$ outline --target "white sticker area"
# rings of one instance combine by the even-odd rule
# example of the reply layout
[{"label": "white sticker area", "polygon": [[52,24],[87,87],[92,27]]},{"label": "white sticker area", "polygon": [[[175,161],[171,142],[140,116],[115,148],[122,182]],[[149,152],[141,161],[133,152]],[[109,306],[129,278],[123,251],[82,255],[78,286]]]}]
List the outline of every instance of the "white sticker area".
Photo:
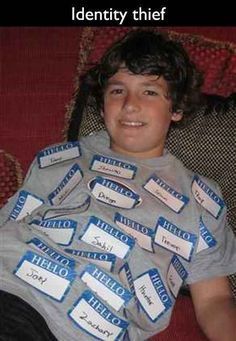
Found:
[{"label": "white sticker area", "polygon": [[23,190],[19,192],[19,195],[16,203],[10,214],[10,219],[18,221],[24,218],[29,215],[36,209],[41,206],[44,202],[43,199],[39,198],[32,194],[26,191]]},{"label": "white sticker area", "polygon": [[183,283],[183,282],[187,277],[187,272],[180,261],[178,259],[176,256],[173,256],[172,260],[169,267],[167,275],[167,282],[168,286],[172,293],[175,298],[177,298],[178,294],[179,291]]}]

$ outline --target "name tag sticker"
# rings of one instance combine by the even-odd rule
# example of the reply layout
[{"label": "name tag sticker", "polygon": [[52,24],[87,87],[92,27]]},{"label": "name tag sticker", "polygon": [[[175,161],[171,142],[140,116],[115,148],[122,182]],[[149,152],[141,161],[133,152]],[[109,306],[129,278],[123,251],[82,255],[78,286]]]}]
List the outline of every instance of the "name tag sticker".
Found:
[{"label": "name tag sticker", "polygon": [[116,213],[115,216],[114,220],[117,225],[123,230],[129,234],[136,239],[139,245],[139,246],[148,251],[153,252],[154,252],[153,245],[153,239],[152,239],[154,234],[153,230],[149,228],[118,213]]},{"label": "name tag sticker", "polygon": [[27,251],[20,261],[14,273],[16,276],[40,291],[41,292],[60,302],[65,298],[65,296],[69,290],[73,281],[75,277],[75,272],[69,268],[60,265],[51,260],[31,251]]},{"label": "name tag sticker", "polygon": [[88,185],[90,190],[92,194],[98,201],[102,202],[111,206],[127,209],[131,209],[140,205],[141,199],[139,195],[126,185],[120,182],[116,181],[112,179],[100,177],[96,177],[96,178],[91,180]]},{"label": "name tag sticker", "polygon": [[173,256],[173,257],[170,264],[167,275],[167,283],[170,290],[174,297],[177,298],[177,296],[181,286],[182,286],[183,281],[187,278],[188,274],[184,267],[180,261],[177,256]]},{"label": "name tag sticker", "polygon": [[92,160],[90,168],[91,170],[100,172],[127,179],[132,179],[134,178],[137,171],[137,167],[131,164],[115,159],[107,157],[100,155],[95,155]]},{"label": "name tag sticker", "polygon": [[88,290],[86,290],[74,305],[72,309],[68,312],[68,316],[74,321],[77,326],[90,335],[100,340],[119,341],[128,327],[128,322],[122,319],[114,314],[94,295]]},{"label": "name tag sticker", "polygon": [[53,192],[49,194],[48,198],[50,203],[53,205],[58,205],[62,203],[65,199],[80,182],[83,176],[82,172],[78,164],[74,164],[57,187]]},{"label": "name tag sticker", "polygon": [[199,240],[197,248],[197,253],[205,249],[213,247],[217,244],[217,242],[213,236],[207,228],[204,223],[202,219],[203,218],[200,218],[200,222],[199,226],[200,232]]},{"label": "name tag sticker", "polygon": [[39,168],[43,168],[56,164],[72,159],[79,157],[81,155],[79,141],[74,141],[76,142],[70,142],[55,146],[50,147],[45,149],[41,151],[37,154],[37,159],[39,167]]},{"label": "name tag sticker", "polygon": [[78,257],[86,259],[89,263],[92,263],[101,267],[108,271],[112,272],[113,271],[116,260],[116,256],[114,254],[108,253],[95,252],[79,250],[71,249],[64,249],[64,251]]},{"label": "name tag sticker", "polygon": [[24,218],[32,213],[32,212],[43,204],[44,204],[44,200],[40,198],[35,195],[28,192],[24,190],[23,190],[19,192],[19,195],[17,201],[10,214],[9,218],[12,220],[16,220],[18,221]]},{"label": "name tag sticker", "polygon": [[102,270],[97,267],[93,264],[88,264],[85,268],[83,272],[80,276],[83,282],[87,284],[88,287],[117,311],[121,310],[121,307],[126,306],[131,299],[132,299],[133,295],[118,282]]},{"label": "name tag sticker", "polygon": [[189,201],[189,198],[178,192],[170,186],[160,178],[155,175],[152,175],[147,181],[143,187],[146,190],[155,197],[161,201],[165,204],[175,212],[180,213],[181,211]]},{"label": "name tag sticker", "polygon": [[160,316],[164,314],[172,305],[172,302],[160,276],[157,269],[151,269],[134,280],[134,284],[136,295],[142,308],[152,322],[156,322]]},{"label": "name tag sticker", "polygon": [[225,205],[223,200],[206,184],[197,176],[195,176],[192,183],[192,192],[197,202],[203,207],[212,215],[217,219],[220,215],[222,210]]},{"label": "name tag sticker", "polygon": [[77,222],[73,220],[68,219],[64,220],[57,220],[52,219],[50,220],[34,220],[29,224],[31,225],[38,230],[46,235],[52,240],[56,243],[60,245],[66,246],[70,245],[73,239],[77,226]]},{"label": "name tag sticker", "polygon": [[83,241],[91,245],[93,245],[106,252],[113,253],[118,257],[122,259],[126,257],[131,249],[134,247],[135,241],[133,238],[115,228],[104,221],[96,217],[92,216],[89,221],[84,233],[80,238]]},{"label": "name tag sticker", "polygon": [[168,221],[164,217],[160,217],[157,223],[156,232],[154,242],[159,245],[172,252],[179,255],[188,261],[190,261],[197,239],[197,236],[191,233],[182,230]]},{"label": "name tag sticker", "polygon": [[129,287],[129,289],[134,296],[135,294],[134,285],[133,281],[133,277],[130,269],[128,263],[125,263],[121,268],[119,272],[119,276],[121,280],[121,282],[125,284],[128,289]]}]

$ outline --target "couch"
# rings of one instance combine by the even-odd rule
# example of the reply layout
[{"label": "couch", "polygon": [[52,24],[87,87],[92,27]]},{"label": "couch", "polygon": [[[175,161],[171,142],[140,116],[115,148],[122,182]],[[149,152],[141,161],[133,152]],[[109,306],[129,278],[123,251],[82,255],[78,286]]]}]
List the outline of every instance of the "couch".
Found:
[{"label": "couch", "polygon": [[[102,123],[94,119],[94,110],[92,100],[88,101],[82,108],[80,102],[82,96],[79,90],[79,78],[87,69],[95,63],[107,46],[131,28],[107,28],[85,27],[76,29],[66,28],[9,28],[1,29],[1,42],[3,53],[2,63],[3,67],[2,78],[3,84],[1,98],[3,109],[1,114],[0,155],[0,205],[2,206],[21,184],[31,161],[38,150],[49,144],[68,139],[76,139],[81,135],[85,135],[94,130],[102,129]],[[162,28],[173,38],[182,42],[193,60],[205,74],[205,82],[202,89],[205,99],[191,124],[177,131],[171,131],[168,141],[168,148],[181,159],[190,168],[214,179],[220,183],[229,211],[229,225],[236,232],[236,197],[234,189],[236,181],[236,131],[235,127],[236,97],[236,44],[229,40],[230,32],[236,36],[236,30],[225,28],[226,36],[221,33],[221,41],[196,34],[183,32],[183,28],[178,30]],[[183,290],[177,301],[169,328],[151,340],[185,340],[202,341],[206,339],[197,324],[188,290]],[[236,298],[236,276],[230,276],[232,290]],[[76,116],[78,129],[72,130],[70,123]],[[47,50],[42,49],[47,45]]]}]

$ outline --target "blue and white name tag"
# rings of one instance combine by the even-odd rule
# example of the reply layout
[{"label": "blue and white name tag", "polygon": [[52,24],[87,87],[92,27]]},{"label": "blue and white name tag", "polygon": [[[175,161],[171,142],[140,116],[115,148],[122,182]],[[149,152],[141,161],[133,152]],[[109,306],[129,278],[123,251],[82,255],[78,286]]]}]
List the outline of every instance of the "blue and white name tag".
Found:
[{"label": "blue and white name tag", "polygon": [[134,286],[132,274],[129,267],[128,263],[127,262],[120,268],[119,275],[119,276],[122,282],[123,283],[128,287],[132,294],[135,295],[135,291]]},{"label": "blue and white name tag", "polygon": [[21,259],[14,273],[18,277],[38,290],[56,300],[62,302],[70,288],[72,283],[75,278],[76,274],[73,269],[66,267],[62,266],[55,262],[36,253],[29,251],[28,250],[24,256]]},{"label": "blue and white name tag", "polygon": [[100,172],[127,179],[132,179],[134,178],[137,171],[137,167],[134,165],[115,159],[108,157],[107,157],[100,155],[95,155],[92,160],[91,164],[90,169],[94,171]]},{"label": "blue and white name tag", "polygon": [[56,243],[61,245],[66,246],[70,245],[73,239],[77,226],[77,222],[73,220],[68,219],[64,220],[51,219],[49,220],[38,220],[34,219],[30,224],[31,225],[38,230],[46,235]]},{"label": "blue and white name tag", "polygon": [[222,210],[225,205],[223,200],[205,183],[197,176],[194,176],[193,182],[192,185],[192,192],[196,201],[217,219],[220,215]]},{"label": "blue and white name tag", "polygon": [[200,224],[199,227],[200,233],[199,240],[197,248],[197,252],[199,252],[205,249],[213,247],[217,244],[217,242],[213,236],[207,228],[204,223],[201,216],[200,220]]},{"label": "blue and white name tag", "polygon": [[79,157],[81,155],[79,141],[74,141],[76,142],[69,142],[59,145],[50,147],[45,149],[41,151],[37,154],[37,160],[38,162],[39,168],[43,168],[69,160]]},{"label": "blue and white name tag", "polygon": [[77,326],[90,335],[100,340],[109,341],[116,341],[120,340],[122,336],[130,324],[128,322],[113,314],[112,311],[107,308],[105,304],[100,301],[93,293],[86,289],[74,305],[72,309],[68,312],[68,316],[75,322]]},{"label": "blue and white name tag", "polygon": [[124,216],[118,213],[116,213],[114,219],[115,223],[123,230],[129,234],[136,239],[139,245],[144,249],[149,251],[154,252],[153,247],[153,243],[152,238],[154,234],[153,230],[143,225]]},{"label": "blue and white name tag", "polygon": [[57,187],[52,193],[50,193],[48,197],[49,201],[52,205],[59,205],[71,192],[80,182],[83,176],[82,172],[78,164],[74,164]]},{"label": "blue and white name tag", "polygon": [[71,269],[75,268],[75,260],[72,259],[65,256],[66,255],[61,254],[57,251],[46,244],[41,240],[37,238],[33,238],[33,239],[26,243],[33,247],[37,250],[41,251],[54,260],[62,265],[62,266],[71,268]]},{"label": "blue and white name tag", "polygon": [[128,290],[117,281],[102,270],[93,264],[88,264],[85,268],[83,272],[80,276],[83,282],[86,283],[89,288],[110,305],[114,310],[119,311],[123,307],[127,305],[133,296]]},{"label": "blue and white name tag", "polygon": [[111,272],[113,271],[116,259],[116,257],[114,254],[108,253],[96,252],[79,250],[71,249],[64,249],[64,251],[73,255],[79,257],[86,259],[89,263],[92,263],[97,265]]},{"label": "blue and white name tag", "polygon": [[179,255],[188,261],[190,261],[197,239],[197,236],[189,232],[180,229],[176,226],[165,219],[164,217],[160,217],[157,222],[156,231],[154,242],[159,245],[172,252]]},{"label": "blue and white name tag", "polygon": [[83,241],[91,245],[93,245],[106,252],[113,253],[118,257],[122,259],[126,257],[131,249],[135,246],[135,240],[131,237],[112,226],[108,224],[104,221],[94,216],[92,216],[89,221],[84,233],[80,238]]},{"label": "blue and white name tag", "polygon": [[165,287],[157,269],[150,269],[150,270],[141,275],[136,279],[134,281],[135,292],[139,302],[142,308],[148,316],[152,322],[156,322],[158,318],[162,315],[172,306],[172,302]]},{"label": "blue and white name tag", "polygon": [[184,280],[187,278],[188,274],[186,270],[180,261],[177,256],[174,255],[172,258],[168,271],[167,276],[167,283],[170,290],[174,297],[176,298]]},{"label": "blue and white name tag", "polygon": [[141,199],[139,195],[126,185],[120,182],[116,181],[112,179],[101,177],[96,177],[95,179],[91,180],[89,184],[89,188],[94,197],[99,201],[112,206],[127,209],[131,209],[137,206],[141,203]]},{"label": "blue and white name tag", "polygon": [[189,198],[178,192],[161,179],[154,174],[147,181],[143,187],[146,190],[165,204],[175,212],[180,214],[180,212],[189,201]]},{"label": "blue and white name tag", "polygon": [[32,213],[32,212],[43,204],[44,204],[44,200],[24,190],[23,190],[19,192],[19,195],[17,201],[10,214],[9,218],[12,220],[16,220],[18,221],[24,218]]}]

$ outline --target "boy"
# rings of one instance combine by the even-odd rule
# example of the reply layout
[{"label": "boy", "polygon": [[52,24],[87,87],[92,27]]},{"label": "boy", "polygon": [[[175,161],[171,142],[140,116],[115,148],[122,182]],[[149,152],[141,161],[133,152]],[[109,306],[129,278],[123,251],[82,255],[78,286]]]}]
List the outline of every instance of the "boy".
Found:
[{"label": "boy", "polygon": [[[96,99],[97,107],[104,120],[107,132],[100,132],[76,142],[49,147],[39,153],[28,174],[22,190],[14,196],[2,211],[3,235],[2,256],[4,261],[2,289],[19,296],[36,308],[44,317],[55,336],[63,340],[80,338],[87,339],[86,333],[93,337],[104,340],[121,340],[128,337],[132,340],[143,340],[167,327],[178,291],[183,282],[189,285],[198,321],[210,340],[233,340],[236,330],[236,310],[226,276],[236,271],[236,243],[232,232],[226,225],[226,210],[219,188],[215,183],[188,170],[172,155],[164,147],[170,124],[178,124],[182,118],[190,113],[198,102],[201,77],[181,46],[159,34],[148,31],[138,31],[129,34],[108,50],[99,64],[88,73],[84,80],[84,85]],[[100,267],[94,267],[94,262],[108,271],[103,273]],[[59,323],[64,323],[64,330],[58,330]],[[61,288],[56,290],[53,281]]]}]

